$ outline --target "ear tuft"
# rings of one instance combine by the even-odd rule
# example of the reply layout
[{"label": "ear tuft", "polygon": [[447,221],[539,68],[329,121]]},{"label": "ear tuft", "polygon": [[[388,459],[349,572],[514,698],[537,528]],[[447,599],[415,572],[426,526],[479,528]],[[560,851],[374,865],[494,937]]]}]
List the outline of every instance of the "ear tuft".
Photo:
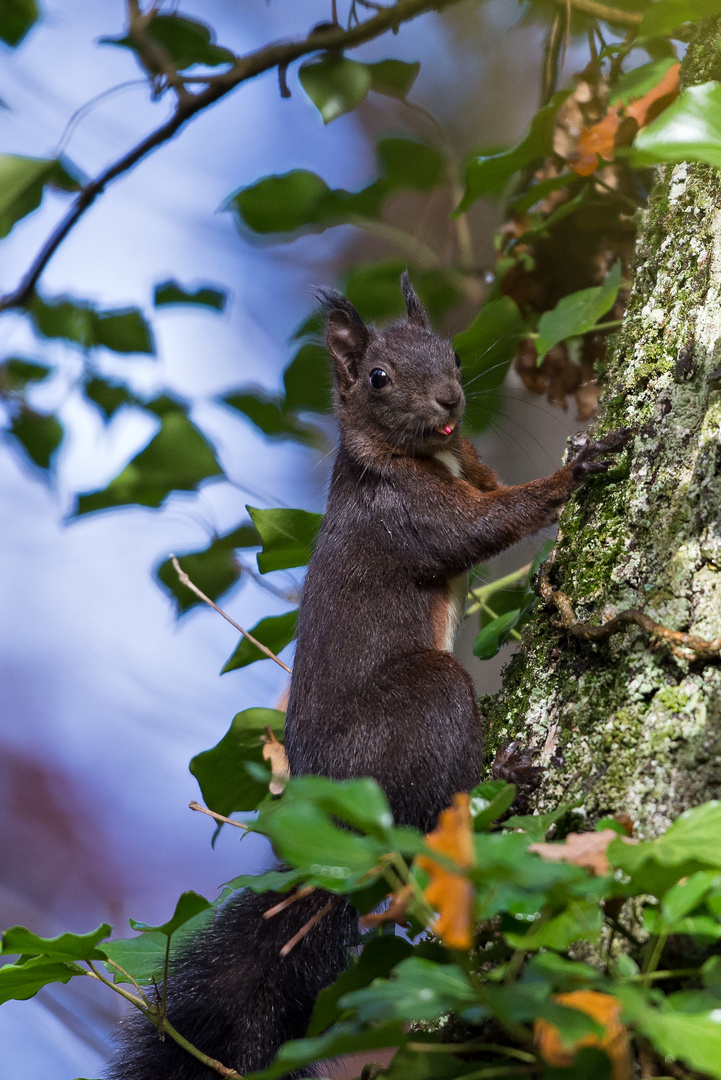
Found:
[{"label": "ear tuft", "polygon": [[326,343],[335,365],[337,379],[342,388],[348,388],[358,379],[358,366],[364,355],[369,341],[369,332],[353,305],[343,294],[335,290],[320,289],[316,294],[327,312],[326,333]]},{"label": "ear tuft", "polygon": [[417,295],[409,279],[408,271],[404,270],[401,276],[401,287],[404,297],[409,321],[425,329],[429,329],[430,327],[428,316],[424,307]]}]

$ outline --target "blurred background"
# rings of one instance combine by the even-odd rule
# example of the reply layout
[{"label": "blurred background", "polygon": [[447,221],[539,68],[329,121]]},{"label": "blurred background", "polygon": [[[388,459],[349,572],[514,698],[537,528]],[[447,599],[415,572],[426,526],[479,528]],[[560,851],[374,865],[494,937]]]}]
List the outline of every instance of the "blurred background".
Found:
[{"label": "blurred background", "polygon": [[[509,0],[458,3],[442,16],[427,15],[354,53],[359,59],[421,61],[409,104],[372,94],[358,109],[326,126],[290,71],[291,99],[281,99],[275,71],[239,88],[107,190],[54,256],[41,282],[47,295],[72,294],[111,309],[133,304],[150,314],[157,282],[213,283],[231,294],[223,314],[197,307],[167,307],[152,313],[157,358],[98,351],[105,376],[119,375],[141,396],[169,391],[192,403],[191,416],[215,446],[226,478],[204,483],[198,493],[173,494],[161,509],[122,508],[70,519],[76,494],[103,488],[155,433],[149,413],[123,406],[108,421],[78,392],[79,352],[63,340],[39,341],[19,314],[2,317],[2,353],[52,363],[57,373],[31,392],[35,408],[57,411],[67,434],[49,472],[34,465],[12,437],[0,444],[0,808],[0,926],[21,923],[44,935],[87,931],[106,919],[125,937],[128,915],[153,923],[169,918],[179,892],[191,888],[211,897],[227,878],[260,868],[270,857],[260,843],[226,828],[211,850],[212,822],[187,808],[199,792],[187,760],[220,740],[236,711],[256,705],[275,707],[284,693],[285,674],[268,660],[218,677],[237,634],[211,610],[198,607],[176,620],[172,598],[153,581],[152,571],[170,552],[198,549],[245,518],[244,506],[323,508],[334,443],[331,425],[325,450],[268,437],[217,397],[249,383],[274,394],[291,353],[287,338],[313,308],[312,286],[342,284],[345,269],[369,258],[402,257],[391,236],[344,226],[284,243],[261,243],[241,234],[224,204],[231,193],[269,173],[311,168],[331,186],[357,190],[376,176],[374,144],[379,134],[433,135],[432,112],[454,153],[513,144],[538,106],[543,28],[518,22],[521,9]],[[46,0],[40,18],[17,49],[5,49],[0,77],[2,153],[47,157],[61,149],[87,176],[94,176],[161,121],[170,104],[153,101],[132,53],[97,41],[124,32],[124,5],[118,0]],[[0,1011],[2,1074],[6,1080],[63,1080],[100,1075],[120,1000],[76,979],[71,986],[46,988],[31,1002],[9,1002]],[[546,474],[558,466],[567,434],[579,428],[573,407],[567,412],[528,392],[512,372],[492,422],[476,441],[482,456],[510,484]],[[184,0],[183,13],[213,25],[220,43],[241,54],[277,38],[303,34],[330,15],[326,0],[251,0],[240,8],[231,0]],[[16,227],[4,245],[0,291],[12,289],[68,203],[58,192]],[[246,628],[289,605],[243,572],[222,605]],[[480,202],[468,217],[481,298],[484,268],[494,266],[493,233],[501,218],[491,204]],[[510,645],[484,663],[471,654],[477,626],[467,626],[457,648],[482,693],[495,691]],[[488,567],[489,580],[530,562],[544,538],[532,538]],[[450,205],[440,199],[427,213],[423,232],[442,245]],[[402,224],[418,215],[417,195],[394,195],[385,219]],[[476,308],[467,296],[439,328],[450,334],[466,326]],[[276,591],[294,591],[303,574],[283,571],[270,576]],[[76,111],[106,90],[121,86],[81,115]],[[573,46],[566,55],[566,71],[574,70]],[[252,570],[253,550],[239,557]]]}]

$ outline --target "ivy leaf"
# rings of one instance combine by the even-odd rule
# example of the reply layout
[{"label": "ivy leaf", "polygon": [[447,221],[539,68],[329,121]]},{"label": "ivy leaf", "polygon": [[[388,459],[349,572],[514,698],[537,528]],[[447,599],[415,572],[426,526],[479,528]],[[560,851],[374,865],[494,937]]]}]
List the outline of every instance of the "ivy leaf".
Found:
[{"label": "ivy leaf", "polygon": [[17,954],[24,956],[42,956],[48,958],[67,960],[83,960],[104,959],[105,953],[96,947],[99,942],[110,935],[112,928],[109,924],[103,923],[96,930],[84,935],[64,933],[52,938],[42,938],[21,925],[12,927],[2,933],[0,952],[4,955]]},{"label": "ivy leaf", "polygon": [[516,353],[518,343],[527,331],[517,305],[507,296],[484,304],[467,329],[453,336],[453,345],[461,360],[467,405],[464,421],[467,430],[480,431],[487,425],[495,410],[495,402],[491,392],[499,388]]},{"label": "ivy leaf", "polygon": [[404,99],[410,91],[420,71],[420,62],[411,63],[390,59],[365,65],[371,77],[371,90],[385,95]]},{"label": "ivy leaf", "polygon": [[354,1010],[359,1021],[366,1023],[394,1019],[414,1021],[431,1020],[445,1013],[460,1011],[477,1000],[477,995],[464,972],[454,964],[440,964],[415,956],[402,961],[389,979],[379,979],[369,986],[345,995],[339,1002],[340,1007]]},{"label": "ivy leaf", "polygon": [[569,95],[571,91],[560,91],[554,95],[549,104],[538,110],[531,123],[529,130],[521,142],[514,147],[496,154],[477,157],[469,163],[466,173],[466,190],[461,202],[455,213],[457,215],[466,211],[478,198],[504,186],[515,172],[550,154],[552,150],[553,133],[556,115],[561,105]]},{"label": "ivy leaf", "polygon": [[372,83],[371,73],[366,65],[343,56],[328,55],[303,63],[299,70],[299,79],[306,93],[320,113],[325,125],[341,115],[350,111],[365,99]]},{"label": "ivy leaf", "polygon": [[[656,88],[666,74],[677,62],[673,56],[667,56],[643,65],[623,74],[619,79],[609,96],[610,105],[620,104],[627,105],[634,99],[643,97]],[[721,11],[721,0],[718,0],[718,6]],[[658,9],[659,4],[655,3],[654,10]]]},{"label": "ivy leaf", "polygon": [[639,36],[672,36],[672,32],[687,22],[696,22],[721,13],[721,0],[656,0],[645,12],[638,30]]},{"label": "ivy leaf", "polygon": [[34,464],[45,470],[50,468],[55,454],[62,442],[64,435],[64,428],[55,416],[38,413],[24,404],[19,412],[13,416],[8,433],[18,442]]},{"label": "ivy leaf", "polygon": [[111,382],[98,376],[94,376],[86,381],[83,385],[84,394],[88,399],[98,406],[106,420],[110,420],[117,410],[124,405],[134,404],[138,402],[125,384]]},{"label": "ivy leaf", "polygon": [[[7,236],[17,221],[29,214],[40,205],[46,186],[69,192],[78,191],[80,187],[80,178],[74,167],[64,159],[44,159],[5,154],[0,156],[0,238]],[[4,20],[4,10],[0,18],[0,28]]]},{"label": "ivy leaf", "polygon": [[195,756],[190,763],[190,771],[198,782],[205,802],[209,809],[226,816],[235,811],[253,811],[267,792],[267,784],[254,779],[246,773],[243,767],[244,762],[252,761],[263,765],[263,750],[266,728],[270,727],[275,736],[282,739],[285,714],[277,710],[262,708],[252,708],[239,713],[234,718],[229,730],[216,746]]},{"label": "ivy leaf", "polygon": [[0,9],[0,39],[13,48],[17,46],[37,20],[40,15],[35,0],[5,0]]},{"label": "ivy leaf", "polygon": [[257,556],[258,568],[262,574],[279,569],[286,569],[307,564],[310,559],[317,534],[324,515],[297,509],[260,509],[248,506],[246,508],[260,536],[263,549]]},{"label": "ivy leaf", "polygon": [[[250,631],[253,636],[277,655],[292,642],[295,636],[298,616],[297,609],[283,614],[264,618],[257,623]],[[220,674],[241,668],[259,660],[268,659],[265,655],[245,637],[241,637],[240,641],[234,652],[222,668]]]},{"label": "ivy leaf", "polygon": [[160,430],[147,446],[102,490],[80,495],[74,512],[76,516],[113,507],[131,504],[158,508],[174,490],[194,491],[203,480],[223,475],[213,449],[197,427],[180,411],[169,411],[162,416]]},{"label": "ivy leaf", "polygon": [[[184,70],[195,65],[213,67],[233,62],[235,58],[233,52],[214,43],[212,30],[205,23],[176,14],[155,15],[145,31],[165,52],[172,63],[177,70]],[[131,36],[101,38],[100,43],[113,45],[130,49],[140,56],[140,51]],[[147,62],[147,58],[142,56],[143,65]]]},{"label": "ivy leaf", "polygon": [[662,162],[703,161],[721,169],[721,82],[708,82],[685,89],[674,102],[636,136],[631,162],[636,167]]},{"label": "ivy leaf", "polygon": [[[116,983],[129,982],[127,976],[114,967],[114,963],[121,967],[141,985],[145,985],[159,982],[163,977],[168,946],[168,937],[165,933],[154,930],[140,932],[136,937],[111,941],[105,947],[107,958],[106,967]],[[206,902],[206,906],[195,915],[180,924],[173,934],[170,950],[170,964],[172,968],[174,958],[183,945],[200,930],[211,922],[221,898],[213,903]]]},{"label": "ivy leaf", "polygon": [[7,964],[0,968],[0,1004],[10,1000],[25,1000],[32,997],[45,986],[52,983],[66,983],[75,976],[86,974],[85,969],[73,963],[37,956],[23,963]]},{"label": "ivy leaf", "polygon": [[475,639],[473,647],[474,654],[481,660],[487,660],[496,655],[502,646],[506,642],[521,616],[521,609],[514,609],[493,619],[485,625]]},{"label": "ivy leaf", "polygon": [[120,353],[139,353],[154,354],[155,346],[151,329],[139,309],[129,308],[101,311],[86,301],[64,296],[46,300],[35,294],[28,305],[27,310],[36,332],[45,338],[67,340],[87,349],[98,345]]},{"label": "ivy leaf", "polygon": [[318,429],[302,422],[290,411],[286,409],[283,400],[270,398],[260,392],[250,393],[236,393],[227,394],[223,399],[226,404],[240,412],[250,420],[262,433],[271,438],[290,438],[309,445],[317,446],[321,440],[321,434]]},{"label": "ivy leaf", "polygon": [[133,919],[129,919],[130,924],[133,929],[143,933],[154,932],[169,938],[182,926],[197,915],[211,907],[211,903],[204,897],[193,891],[187,891],[182,893],[178,900],[172,917],[162,925],[154,926]]},{"label": "ivy leaf", "polygon": [[[260,538],[254,526],[248,522],[215,539],[203,549],[184,553],[177,558],[181,567],[195,584],[211,599],[216,601],[237,581],[241,573],[241,568],[235,556],[236,549],[260,546]],[[156,580],[172,595],[176,605],[176,614],[180,615],[203,602],[180,581],[171,562],[168,558],[155,569]]]},{"label": "ivy leaf", "polygon": [[536,341],[537,361],[539,365],[547,353],[553,346],[566,339],[584,334],[592,329],[598,321],[615,303],[621,280],[621,260],[617,260],[601,285],[576,292],[562,298],[555,307],[541,316],[538,326],[538,337]]},{"label": "ivy leaf", "polygon": [[174,280],[168,280],[155,286],[154,293],[154,306],[159,307],[175,305],[192,305],[208,307],[219,312],[223,311],[226,305],[228,296],[226,291],[207,284],[201,285],[193,289],[187,289]]},{"label": "ivy leaf", "polygon": [[28,384],[44,380],[52,370],[50,366],[39,362],[11,356],[0,365],[0,386],[9,391],[17,391],[25,389]]}]

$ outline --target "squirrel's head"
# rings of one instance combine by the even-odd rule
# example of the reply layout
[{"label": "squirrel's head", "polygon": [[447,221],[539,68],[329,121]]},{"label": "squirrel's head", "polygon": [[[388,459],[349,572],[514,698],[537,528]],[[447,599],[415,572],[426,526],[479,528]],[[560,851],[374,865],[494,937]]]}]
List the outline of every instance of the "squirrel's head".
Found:
[{"label": "squirrel's head", "polygon": [[408,316],[382,329],[365,325],[350,301],[338,291],[324,290],[318,294],[327,311],[326,342],[335,367],[335,409],[344,443],[353,456],[364,463],[381,466],[393,456],[431,456],[456,441],[465,403],[461,382],[460,362],[450,343],[434,334],[429,325],[428,317],[405,271],[400,279]]}]

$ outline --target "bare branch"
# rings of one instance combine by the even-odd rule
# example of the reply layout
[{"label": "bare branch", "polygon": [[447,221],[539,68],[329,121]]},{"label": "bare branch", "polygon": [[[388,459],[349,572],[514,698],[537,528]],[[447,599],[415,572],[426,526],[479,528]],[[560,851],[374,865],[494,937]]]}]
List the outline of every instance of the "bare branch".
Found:
[{"label": "bare branch", "polygon": [[292,674],[292,669],[281,660],[268,648],[238,624],[234,620],[199,589],[182,569],[175,555],[171,553],[169,557],[181,583],[185,585],[203,601],[217,612],[249,641],[269,658],[273,660],[289,674]]},{"label": "bare branch", "polygon": [[263,919],[269,919],[283,911],[297,901],[304,898],[315,890],[315,886],[306,886],[296,891],[273,907],[266,910],[263,914]]},{"label": "bare branch", "polygon": [[[346,29],[334,27],[310,34],[302,40],[278,42],[236,59],[228,70],[208,77],[206,88],[179,100],[173,116],[82,189],[73,204],[43,245],[15,290],[0,298],[0,312],[22,306],[26,304],[50,259],[77,222],[112,181],[127,172],[154,150],[172,138],[190,119],[222,98],[238,86],[273,68],[288,64],[308,54],[329,49],[345,49],[363,44],[427,11],[442,9],[457,0],[397,0],[391,6],[379,11],[374,17]],[[139,6],[133,1],[130,6],[139,13]],[[576,4],[592,0],[574,0]]]},{"label": "bare branch", "polygon": [[635,28],[641,23],[642,13],[625,11],[610,5],[593,0],[552,0],[556,5],[565,9],[571,8],[576,11],[615,25]]},{"label": "bare branch", "polygon": [[196,801],[189,802],[189,808],[195,811],[201,812],[220,822],[226,823],[245,830],[249,828],[247,824],[235,820],[215,812],[203,806]]},{"label": "bare branch", "polygon": [[633,608],[622,611],[603,624],[595,625],[578,621],[569,596],[560,590],[554,590],[549,580],[549,569],[552,564],[552,558],[539,568],[539,589],[544,602],[558,611],[564,628],[575,637],[589,641],[601,641],[622,630],[629,625],[637,625],[656,639],[668,641],[674,655],[686,660],[707,660],[718,659],[721,655],[721,636],[709,642],[694,635],[668,629],[651,618],[639,609]]}]

